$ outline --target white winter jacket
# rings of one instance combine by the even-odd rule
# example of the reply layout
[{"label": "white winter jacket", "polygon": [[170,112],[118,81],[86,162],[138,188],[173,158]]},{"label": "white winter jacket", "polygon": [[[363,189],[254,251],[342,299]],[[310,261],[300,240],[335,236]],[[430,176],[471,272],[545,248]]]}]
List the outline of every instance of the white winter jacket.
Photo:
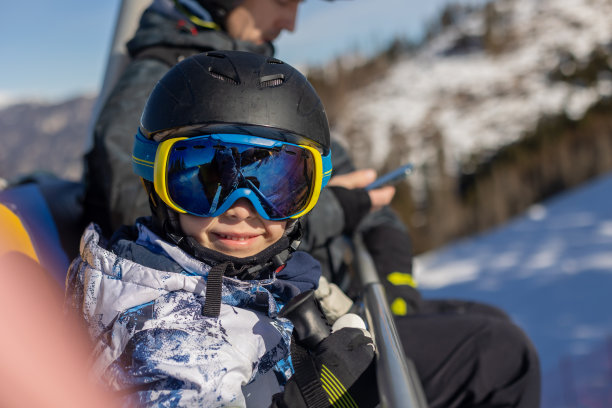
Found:
[{"label": "white winter jacket", "polygon": [[[142,406],[188,406],[193,407],[246,406],[242,387],[258,377],[262,377],[274,370],[289,377],[292,369],[287,361],[292,326],[289,320],[275,317],[292,290],[295,295],[295,286],[279,278],[255,281],[245,281],[224,277],[220,315],[217,319],[202,316],[209,266],[191,257],[177,247],[162,240],[142,224],[137,224],[138,236],[126,252],[128,257],[137,258],[145,254],[149,265],[156,260],[172,272],[155,269],[117,255],[106,248],[96,227],[92,223],[82,237],[79,257],[71,265],[67,279],[66,305],[81,314],[96,345],[94,353],[95,373],[116,389],[128,394],[127,404]],[[312,280],[312,287],[318,281],[317,264],[306,254],[296,253],[287,266],[307,263],[295,274],[300,284]],[[269,394],[280,391],[276,382],[277,390],[268,390]]]}]

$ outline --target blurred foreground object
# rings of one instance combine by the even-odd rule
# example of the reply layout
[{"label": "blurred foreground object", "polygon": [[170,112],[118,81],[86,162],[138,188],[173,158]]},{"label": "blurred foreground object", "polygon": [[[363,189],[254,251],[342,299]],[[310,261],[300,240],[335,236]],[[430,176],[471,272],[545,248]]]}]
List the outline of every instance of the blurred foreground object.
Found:
[{"label": "blurred foreground object", "polygon": [[0,249],[0,276],[2,280],[0,287],[0,320],[3,326],[0,342],[0,406],[4,408],[23,407],[59,408],[82,407],[118,407],[107,394],[95,384],[88,374],[88,344],[85,336],[76,322],[62,312],[63,298],[62,291],[52,277],[28,254],[31,248],[26,244],[23,250],[12,246],[8,252],[4,243],[12,237],[22,236],[23,231],[12,231],[2,227],[0,231],[3,245]]}]

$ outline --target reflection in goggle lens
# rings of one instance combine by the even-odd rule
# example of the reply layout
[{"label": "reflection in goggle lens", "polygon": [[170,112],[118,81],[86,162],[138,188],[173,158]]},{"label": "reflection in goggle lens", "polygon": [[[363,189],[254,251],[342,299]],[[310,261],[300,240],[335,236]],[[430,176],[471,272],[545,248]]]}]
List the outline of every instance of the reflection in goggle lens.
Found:
[{"label": "reflection in goggle lens", "polygon": [[311,152],[298,146],[286,144],[281,147],[270,148],[230,143],[221,144],[217,141],[186,139],[176,143],[171,150],[167,167],[167,178],[169,194],[174,203],[190,213],[201,216],[211,216],[225,201],[232,192],[242,188],[248,189],[254,192],[266,214],[261,214],[270,219],[283,219],[298,213],[308,206],[314,180],[315,164]]}]

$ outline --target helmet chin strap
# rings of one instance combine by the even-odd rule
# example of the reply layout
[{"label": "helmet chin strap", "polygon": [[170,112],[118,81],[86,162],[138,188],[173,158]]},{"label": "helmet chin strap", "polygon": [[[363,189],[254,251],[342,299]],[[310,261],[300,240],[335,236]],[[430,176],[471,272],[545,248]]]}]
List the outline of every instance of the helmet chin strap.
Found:
[{"label": "helmet chin strap", "polygon": [[276,242],[255,255],[241,258],[232,256],[204,247],[192,237],[185,235],[181,228],[178,213],[168,207],[157,195],[154,190],[153,183],[145,180],[144,184],[149,196],[150,205],[156,227],[167,239],[195,258],[213,266],[223,263],[229,263],[229,267],[225,271],[225,275],[247,280],[271,278],[276,270],[284,266],[301,243],[302,231],[302,226],[299,219],[289,219],[284,235]]},{"label": "helmet chin strap", "polygon": [[193,237],[184,235],[184,233],[167,235],[170,239],[177,240],[174,242],[186,252],[195,258],[215,266],[221,263],[229,263],[229,267],[225,271],[225,275],[244,280],[265,279],[273,277],[275,272],[284,266],[300,245],[302,232],[300,223],[296,219],[285,234],[276,242],[255,255],[241,258],[227,255],[203,246],[196,240]]}]

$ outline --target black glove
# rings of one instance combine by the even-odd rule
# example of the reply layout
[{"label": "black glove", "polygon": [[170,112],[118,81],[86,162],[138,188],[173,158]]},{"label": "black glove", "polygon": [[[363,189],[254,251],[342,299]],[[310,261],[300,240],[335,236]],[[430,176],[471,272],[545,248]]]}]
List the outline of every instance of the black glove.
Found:
[{"label": "black glove", "polygon": [[321,342],[312,353],[292,343],[292,359],[296,371],[286,385],[283,393],[274,395],[272,407],[313,408],[336,406],[357,406],[361,408],[375,407],[379,402],[375,368],[375,349],[371,338],[365,335],[363,330],[355,328],[342,328],[332,334]]},{"label": "black glove", "polygon": [[333,403],[343,398],[347,401],[351,399],[360,407],[375,407],[379,401],[375,367],[375,348],[371,337],[365,335],[363,330],[354,328],[344,328],[333,333],[319,345],[315,353],[315,363],[318,370],[321,374],[321,380],[324,389]]}]

